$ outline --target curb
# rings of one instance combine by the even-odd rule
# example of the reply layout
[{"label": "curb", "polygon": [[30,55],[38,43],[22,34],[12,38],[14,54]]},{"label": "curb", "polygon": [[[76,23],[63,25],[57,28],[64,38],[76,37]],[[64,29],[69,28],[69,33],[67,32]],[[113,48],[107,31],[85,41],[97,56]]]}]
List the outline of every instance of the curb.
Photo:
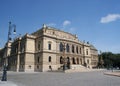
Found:
[{"label": "curb", "polygon": [[120,77],[120,73],[112,72],[107,72],[103,74],[107,75],[114,76]]}]

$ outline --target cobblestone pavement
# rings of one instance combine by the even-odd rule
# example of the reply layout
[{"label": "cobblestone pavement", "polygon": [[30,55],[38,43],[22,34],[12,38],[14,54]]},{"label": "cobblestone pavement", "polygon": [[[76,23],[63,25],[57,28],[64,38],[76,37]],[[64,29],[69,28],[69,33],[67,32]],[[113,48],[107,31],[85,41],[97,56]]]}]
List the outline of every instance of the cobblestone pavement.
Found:
[{"label": "cobblestone pavement", "polygon": [[[112,76],[104,75],[104,72],[109,72],[107,71],[91,71],[93,72],[88,72],[72,73],[63,73],[57,72],[59,73],[55,72],[48,72],[42,73],[44,72],[36,73],[14,73],[12,72],[8,73],[8,81],[5,83],[8,83],[9,85],[2,84],[0,81],[0,86],[116,86],[120,86],[120,77]],[[0,72],[0,76],[1,78],[1,74]],[[13,83],[11,85],[9,83]]]}]

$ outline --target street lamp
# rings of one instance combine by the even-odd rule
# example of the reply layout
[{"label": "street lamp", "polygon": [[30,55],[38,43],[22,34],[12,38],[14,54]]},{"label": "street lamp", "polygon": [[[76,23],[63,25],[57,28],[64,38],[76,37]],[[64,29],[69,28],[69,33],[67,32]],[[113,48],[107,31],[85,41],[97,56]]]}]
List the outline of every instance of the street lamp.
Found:
[{"label": "street lamp", "polygon": [[65,52],[66,48],[65,46],[65,42],[63,42],[63,71],[65,71],[67,69],[66,64]]},{"label": "street lamp", "polygon": [[[7,59],[7,47],[9,45],[6,45],[5,48],[6,50],[4,51],[5,55],[4,62],[3,73],[1,81],[7,81],[7,64],[6,66],[7,62],[6,63]],[[16,34],[16,25],[10,23],[12,22],[9,22],[9,23],[9,27],[8,34],[8,38],[7,43],[11,40],[13,39],[9,36],[12,34],[12,29],[14,29],[13,34]]]},{"label": "street lamp", "polygon": [[9,22],[9,26],[8,35],[8,42],[13,39],[9,36],[12,34],[12,29],[14,29],[13,32],[13,34],[16,34],[16,25],[15,24],[11,24],[11,22]]},{"label": "street lamp", "polygon": [[104,63],[102,55],[102,51],[100,51],[100,55],[99,59],[100,67],[103,68],[103,65]]},{"label": "street lamp", "polygon": [[83,64],[86,68],[87,66],[87,64],[85,60],[85,39],[83,42],[83,54],[84,64]]}]

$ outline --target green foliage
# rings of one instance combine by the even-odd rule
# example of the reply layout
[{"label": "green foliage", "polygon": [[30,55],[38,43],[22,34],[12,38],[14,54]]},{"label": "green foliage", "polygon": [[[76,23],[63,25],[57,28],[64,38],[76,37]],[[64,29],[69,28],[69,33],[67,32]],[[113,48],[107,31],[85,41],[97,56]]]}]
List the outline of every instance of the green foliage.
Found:
[{"label": "green foliage", "polygon": [[103,60],[104,64],[103,63],[104,67],[109,68],[114,67],[115,68],[119,67],[120,69],[120,54],[114,54],[110,52],[106,52],[102,53],[100,56],[99,54],[99,58],[101,56]]}]

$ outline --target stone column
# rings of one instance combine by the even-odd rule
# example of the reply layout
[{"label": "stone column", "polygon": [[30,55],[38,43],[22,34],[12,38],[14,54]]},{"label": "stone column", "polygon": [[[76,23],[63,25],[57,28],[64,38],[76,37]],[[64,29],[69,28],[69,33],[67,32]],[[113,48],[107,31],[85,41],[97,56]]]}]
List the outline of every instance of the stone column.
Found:
[{"label": "stone column", "polygon": [[20,41],[18,39],[18,46],[17,59],[17,67],[16,71],[19,72],[20,62]]},{"label": "stone column", "polygon": [[20,57],[18,53],[17,58],[17,67],[16,71],[19,72],[20,61]]}]

